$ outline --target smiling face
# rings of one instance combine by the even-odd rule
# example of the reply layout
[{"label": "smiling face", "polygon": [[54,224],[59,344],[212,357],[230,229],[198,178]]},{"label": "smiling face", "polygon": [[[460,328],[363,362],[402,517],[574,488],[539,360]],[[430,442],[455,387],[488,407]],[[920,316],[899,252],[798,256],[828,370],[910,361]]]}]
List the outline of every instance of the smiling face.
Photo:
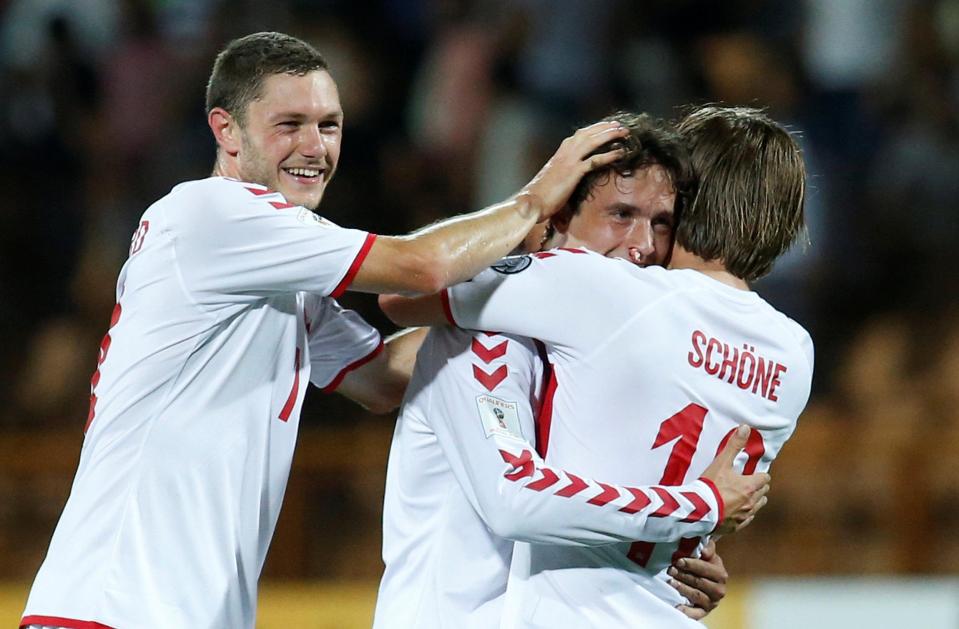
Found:
[{"label": "smiling face", "polygon": [[301,75],[281,73],[265,77],[259,97],[248,103],[241,122],[220,108],[213,109],[209,114],[210,124],[220,146],[216,174],[263,185],[282,193],[288,202],[313,209],[319,205],[326,187],[333,175],[339,158],[342,135],[343,114],[336,85],[327,71],[317,70]]},{"label": "smiling face", "polygon": [[576,213],[557,222],[556,227],[564,241],[561,245],[569,247],[584,247],[610,257],[619,257],[641,265],[665,264],[668,260],[673,240],[675,190],[667,173],[662,166],[655,164],[639,168],[627,178],[611,172],[609,180],[594,187],[590,196],[582,201]]}]

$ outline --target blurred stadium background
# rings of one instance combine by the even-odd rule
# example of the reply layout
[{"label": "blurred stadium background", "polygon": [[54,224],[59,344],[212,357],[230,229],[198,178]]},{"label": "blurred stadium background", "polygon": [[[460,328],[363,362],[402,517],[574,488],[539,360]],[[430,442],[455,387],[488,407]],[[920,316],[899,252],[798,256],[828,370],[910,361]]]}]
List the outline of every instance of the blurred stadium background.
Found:
[{"label": "blurred stadium background", "polygon": [[[683,103],[717,102],[763,106],[800,135],[810,169],[807,209],[811,245],[791,253],[757,290],[812,331],[818,349],[814,394],[797,432],[774,467],[773,499],[753,527],[719,547],[736,584],[710,627],[904,626],[894,611],[908,610],[914,627],[959,627],[959,299],[959,0],[232,0],[0,0],[0,479],[0,623],[14,626],[67,494],[78,457],[96,351],[114,302],[114,281],[140,213],[175,183],[208,175],[215,149],[204,119],[203,92],[214,53],[232,37],[260,30],[283,30],[313,42],[329,59],[347,115],[341,167],[321,212],[338,223],[393,234],[506,197],[524,183],[573,127],[624,107],[674,119]],[[394,418],[370,416],[343,400],[313,391],[307,399],[292,479],[263,580],[260,626],[368,627],[381,563],[379,526],[386,457]],[[390,332],[371,298],[348,296],[347,303]],[[843,620],[841,612],[857,601],[878,620]]]}]

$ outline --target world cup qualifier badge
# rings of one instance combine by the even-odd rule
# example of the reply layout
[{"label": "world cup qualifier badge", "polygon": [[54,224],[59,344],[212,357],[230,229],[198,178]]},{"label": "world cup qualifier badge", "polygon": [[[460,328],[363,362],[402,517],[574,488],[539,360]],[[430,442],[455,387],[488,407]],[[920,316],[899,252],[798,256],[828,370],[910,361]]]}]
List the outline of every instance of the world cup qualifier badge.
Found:
[{"label": "world cup qualifier badge", "polygon": [[484,394],[476,398],[477,407],[486,438],[496,435],[507,437],[521,438],[522,434],[519,417],[518,403],[504,400]]},{"label": "world cup qualifier badge", "polygon": [[516,274],[521,272],[529,267],[531,263],[531,259],[529,255],[521,255],[507,257],[502,259],[490,267],[496,272],[502,274]]}]

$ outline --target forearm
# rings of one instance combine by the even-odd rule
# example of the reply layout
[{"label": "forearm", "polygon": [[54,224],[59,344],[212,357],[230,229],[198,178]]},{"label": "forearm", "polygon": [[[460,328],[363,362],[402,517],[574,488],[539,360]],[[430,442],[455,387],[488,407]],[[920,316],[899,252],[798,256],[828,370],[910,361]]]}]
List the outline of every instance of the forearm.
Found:
[{"label": "forearm", "polygon": [[515,447],[499,452],[507,466],[497,481],[495,496],[500,505],[491,505],[484,511],[495,514],[488,523],[497,534],[514,540],[563,545],[598,545],[629,541],[666,542],[705,535],[715,527],[720,518],[717,498],[701,480],[681,486],[640,486],[628,487],[594,481],[546,464],[531,450],[516,451]]},{"label": "forearm", "polygon": [[[377,238],[354,278],[350,289],[364,292],[429,294],[472,277],[484,268],[510,253],[537,223],[555,214],[566,202],[583,175],[591,170],[605,166],[622,157],[625,151],[614,141],[628,134],[628,130],[617,122],[605,121],[581,129],[565,140],[555,154],[520,192],[504,202],[474,213],[445,220],[407,236]],[[605,144],[606,150],[597,152]]]},{"label": "forearm", "polygon": [[476,212],[444,220],[405,236],[379,237],[352,284],[352,290],[377,293],[431,294],[449,286],[469,279],[512,251],[523,239],[538,220],[540,213],[539,203],[534,195],[521,193],[506,201]]},{"label": "forearm", "polygon": [[372,412],[380,414],[387,413],[395,409],[401,402],[415,365],[415,357],[429,328],[410,328],[396,333],[385,340],[384,351],[376,359],[348,374],[337,389],[337,392],[351,399]]},{"label": "forearm", "polygon": [[407,328],[399,331],[387,338],[385,342],[388,352],[388,372],[392,381],[401,382],[404,390],[409,382],[414,368],[417,354],[429,330],[426,326],[418,328]]}]

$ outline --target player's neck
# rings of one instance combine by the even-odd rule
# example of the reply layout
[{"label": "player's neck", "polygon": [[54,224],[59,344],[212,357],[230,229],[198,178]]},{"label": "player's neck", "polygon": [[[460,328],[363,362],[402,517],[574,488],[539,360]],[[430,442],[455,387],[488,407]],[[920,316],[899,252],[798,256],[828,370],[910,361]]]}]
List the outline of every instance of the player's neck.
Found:
[{"label": "player's neck", "polygon": [[737,289],[749,291],[750,289],[747,283],[743,280],[730,273],[720,261],[716,260],[707,261],[691,253],[677,244],[673,250],[669,265],[670,269],[691,269],[702,273],[720,282]]},{"label": "player's neck", "polygon": [[239,173],[239,169],[235,161],[223,155],[221,151],[217,151],[217,156],[212,173],[213,177],[225,177],[239,180],[243,180]]}]

